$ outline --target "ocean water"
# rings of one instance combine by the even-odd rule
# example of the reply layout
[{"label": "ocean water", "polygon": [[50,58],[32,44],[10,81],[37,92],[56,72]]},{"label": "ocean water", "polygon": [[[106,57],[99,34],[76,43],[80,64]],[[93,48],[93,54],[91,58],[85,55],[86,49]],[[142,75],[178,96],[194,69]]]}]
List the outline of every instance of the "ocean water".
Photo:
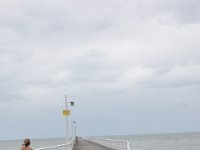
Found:
[{"label": "ocean water", "polygon": [[[132,150],[200,150],[200,133],[178,133],[174,134],[158,134],[138,135],[134,135],[114,136],[107,136],[106,138],[118,139],[123,140],[127,140],[130,142]],[[32,139],[32,146],[33,148],[37,148],[47,146],[56,145],[65,143],[65,139],[61,138],[58,138],[54,139]],[[3,140],[5,141],[0,141],[0,150],[19,150],[21,143],[22,145],[23,140],[15,140],[9,141]]]},{"label": "ocean water", "polygon": [[140,135],[136,135],[118,136],[112,136],[106,138],[108,138],[125,140],[129,141],[132,150],[200,150],[200,133],[174,133],[172,134],[156,134]]}]

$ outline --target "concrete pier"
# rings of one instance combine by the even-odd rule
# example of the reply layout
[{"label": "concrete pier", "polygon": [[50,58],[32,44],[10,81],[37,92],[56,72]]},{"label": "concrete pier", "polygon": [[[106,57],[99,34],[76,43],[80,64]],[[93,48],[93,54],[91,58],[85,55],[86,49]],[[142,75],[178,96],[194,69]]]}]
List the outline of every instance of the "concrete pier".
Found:
[{"label": "concrete pier", "polygon": [[79,138],[77,143],[75,143],[74,148],[74,150],[115,150],[110,148],[94,143],[89,141],[87,141],[81,138]]}]

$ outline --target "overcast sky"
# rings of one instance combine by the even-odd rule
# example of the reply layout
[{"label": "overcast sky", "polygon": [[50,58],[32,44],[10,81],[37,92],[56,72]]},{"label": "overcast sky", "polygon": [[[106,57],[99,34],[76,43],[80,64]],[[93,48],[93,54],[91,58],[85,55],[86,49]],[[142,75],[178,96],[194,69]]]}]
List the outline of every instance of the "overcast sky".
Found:
[{"label": "overcast sky", "polygon": [[68,94],[68,99],[75,101],[76,105],[72,110],[72,118],[77,121],[78,134],[83,136],[100,135],[114,135],[137,134],[200,131],[200,42],[200,0],[98,0],[58,0],[54,1],[48,0],[36,0],[32,1],[18,0],[0,0],[0,139],[19,139],[27,137],[33,138],[56,137],[65,137],[65,118],[61,115],[64,108],[64,95]]}]

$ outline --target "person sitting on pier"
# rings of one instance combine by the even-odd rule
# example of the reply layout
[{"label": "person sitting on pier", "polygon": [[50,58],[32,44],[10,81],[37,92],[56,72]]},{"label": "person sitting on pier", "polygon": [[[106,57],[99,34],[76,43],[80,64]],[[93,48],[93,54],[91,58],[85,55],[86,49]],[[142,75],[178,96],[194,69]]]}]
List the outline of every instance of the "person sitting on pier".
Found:
[{"label": "person sitting on pier", "polygon": [[20,150],[33,150],[30,146],[31,142],[30,139],[26,138],[24,141],[24,143],[22,145]]}]

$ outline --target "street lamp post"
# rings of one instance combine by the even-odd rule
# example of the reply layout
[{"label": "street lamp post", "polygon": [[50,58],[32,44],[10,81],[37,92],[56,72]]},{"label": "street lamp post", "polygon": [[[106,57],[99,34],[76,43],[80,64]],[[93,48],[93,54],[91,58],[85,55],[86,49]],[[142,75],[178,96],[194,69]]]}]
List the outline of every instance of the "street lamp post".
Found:
[{"label": "street lamp post", "polygon": [[[69,140],[69,133],[70,135],[69,128],[69,118],[67,114],[66,117],[66,141],[68,144]],[[68,105],[67,98],[67,94],[65,97],[65,109],[68,110]]]},{"label": "street lamp post", "polygon": [[66,116],[66,141],[67,143],[70,142],[70,133],[69,120],[70,110],[68,108],[68,103],[70,103],[71,106],[74,106],[74,102],[73,101],[69,102],[68,102],[67,97],[67,95],[65,95],[65,110],[63,111],[63,115]]},{"label": "street lamp post", "polygon": [[76,128],[77,130],[76,123],[74,120],[73,124],[74,122],[74,134],[76,135],[74,135],[76,143],[78,143],[78,139],[77,132]]}]

